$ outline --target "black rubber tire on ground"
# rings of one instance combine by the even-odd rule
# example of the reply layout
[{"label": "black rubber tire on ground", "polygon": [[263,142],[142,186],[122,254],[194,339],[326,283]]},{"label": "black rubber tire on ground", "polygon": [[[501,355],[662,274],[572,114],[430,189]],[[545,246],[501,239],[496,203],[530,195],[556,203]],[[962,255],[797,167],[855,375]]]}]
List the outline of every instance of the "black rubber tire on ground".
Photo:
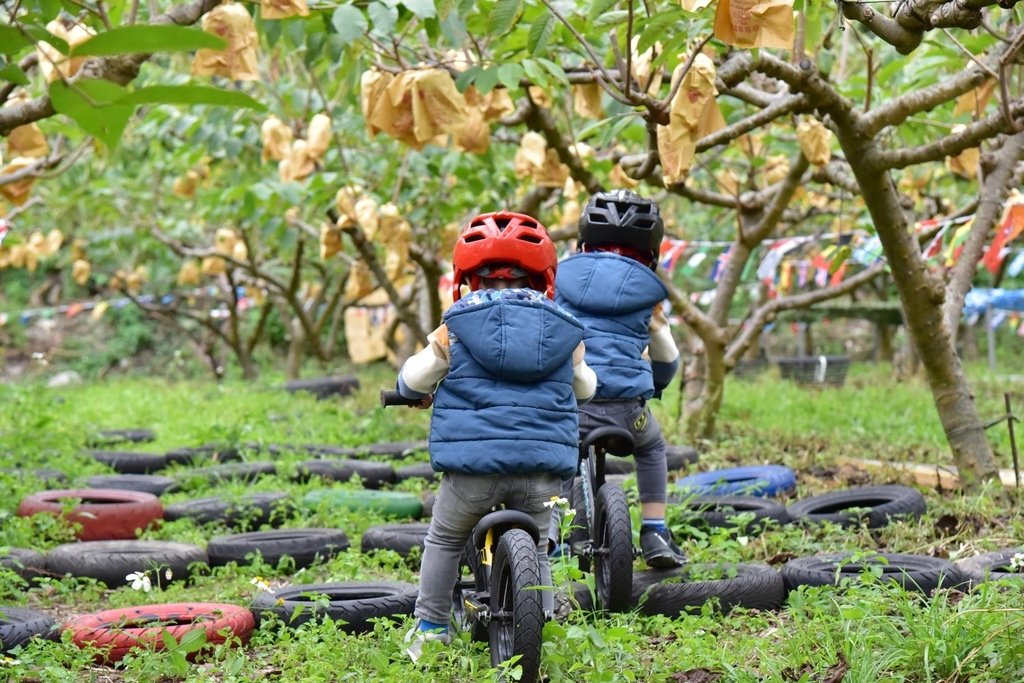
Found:
[{"label": "black rubber tire on ground", "polygon": [[[251,606],[258,624],[270,615],[277,615],[288,627],[298,627],[316,618],[323,617],[343,623],[339,628],[348,633],[364,633],[373,630],[372,619],[383,618],[405,617],[413,613],[417,596],[417,586],[408,583],[390,582],[340,582],[291,586],[273,591],[260,593],[255,598]],[[326,596],[330,601],[325,605],[317,600],[320,595]]]},{"label": "black rubber tire on ground", "polygon": [[210,463],[217,463],[232,462],[241,460],[242,456],[239,448],[222,444],[205,444],[197,447],[182,447],[165,452],[165,457],[168,465],[177,464],[189,466],[197,466]]},{"label": "black rubber tire on ground", "polygon": [[298,448],[315,455],[358,458],[366,455],[396,458],[404,458],[419,452],[426,453],[428,449],[428,441],[408,441],[404,442],[386,442],[356,446],[341,446],[310,444],[304,445]]},{"label": "black rubber tire on ground", "polygon": [[[702,572],[716,567],[707,565],[693,565],[667,570],[652,570],[637,573],[634,577],[633,588],[633,600],[642,614],[675,616],[691,611],[699,611],[704,604],[716,599],[719,610],[726,612],[736,607],[763,610],[778,610],[785,600],[786,592],[781,574],[769,565],[740,563],[725,569],[726,575],[718,579],[690,581],[686,578],[696,570]],[[734,569],[735,575],[730,575]]]},{"label": "black rubber tire on ground", "polygon": [[[687,446],[667,446],[666,453],[667,469],[670,471],[683,469],[688,464],[692,464],[698,462],[698,455],[695,449]],[[635,461],[632,456],[622,457],[615,456],[606,458],[605,467],[606,475],[628,474],[635,471]]]},{"label": "black rubber tire on ground", "polygon": [[1014,557],[1020,555],[1024,556],[1024,548],[1014,548],[984,553],[958,561],[956,565],[961,571],[965,580],[972,587],[986,581],[993,581],[1007,579],[1024,580],[1024,567],[1011,568],[1011,563]]},{"label": "black rubber tire on ground", "polygon": [[188,544],[160,541],[93,541],[60,545],[49,552],[45,559],[47,572],[59,576],[67,575],[97,579],[113,589],[126,585],[126,575],[136,572],[145,572],[153,585],[166,585],[168,581],[166,574],[167,568],[171,570],[171,581],[183,581],[190,575],[190,564],[207,562],[207,553],[201,548]]},{"label": "black rubber tire on ground", "polygon": [[349,540],[343,531],[335,529],[310,528],[306,529],[287,529],[244,533],[213,538],[208,544],[207,552],[211,566],[222,566],[234,561],[240,565],[250,564],[247,556],[259,552],[265,562],[275,567],[284,556],[292,557],[296,569],[308,567],[318,560],[323,561],[349,548]]},{"label": "black rubber tire on ground", "polygon": [[297,467],[295,479],[303,482],[315,477],[332,481],[348,481],[355,475],[359,476],[365,488],[378,489],[387,484],[395,483],[396,477],[395,469],[387,463],[365,460],[343,459],[314,459],[300,463]]},{"label": "black rubber tire on ground", "polygon": [[90,477],[86,482],[87,488],[95,488],[125,490],[146,492],[158,496],[178,489],[178,482],[173,478],[160,475],[132,474],[121,474],[119,475],[98,475]]},{"label": "black rubber tire on ground", "polygon": [[87,439],[86,443],[88,447],[99,448],[126,442],[137,443],[151,442],[156,440],[156,436],[153,430],[149,429],[112,429],[110,430],[102,430]]},{"label": "black rubber tire on ground", "polygon": [[0,550],[0,567],[9,569],[26,580],[43,576],[45,575],[45,560],[42,554],[31,549],[7,547],[5,551]]},{"label": "black rubber tire on ground", "polygon": [[[567,509],[575,511],[565,541],[568,545],[570,554],[572,554],[574,548],[591,540],[589,524],[586,512],[583,489],[583,479],[577,475],[573,480],[569,496]],[[591,572],[591,562],[589,557],[578,555],[578,567],[582,572]]]},{"label": "black rubber tire on ground", "polygon": [[874,528],[885,526],[893,519],[904,517],[918,518],[926,509],[925,499],[919,491],[911,487],[899,485],[857,487],[829,492],[796,501],[788,506],[787,510],[794,523],[819,523],[827,521],[844,526],[855,526],[863,520],[867,527]]},{"label": "black rubber tire on ground", "polygon": [[[681,504],[704,520],[712,527],[736,527],[735,518],[737,514],[753,513],[753,518],[738,529],[742,533],[754,532],[763,528],[767,520],[771,520],[780,525],[788,523],[790,518],[785,506],[775,499],[752,496],[698,496],[685,499]],[[677,497],[669,503],[680,501]]]},{"label": "black rubber tire on ground", "polygon": [[180,483],[196,479],[202,479],[212,484],[228,481],[237,481],[252,482],[265,475],[272,475],[276,473],[276,464],[268,461],[253,461],[249,462],[234,462],[204,467],[193,468],[177,473],[177,479]]},{"label": "black rubber tire on ground", "polygon": [[293,380],[286,383],[283,388],[290,393],[301,392],[308,392],[312,394],[318,399],[322,400],[334,396],[344,397],[350,395],[360,387],[360,382],[356,376],[333,376],[328,377]]},{"label": "black rubber tire on ground", "polygon": [[10,474],[20,479],[28,477],[33,477],[39,480],[42,484],[48,488],[52,485],[57,486],[63,486],[69,482],[69,478],[64,472],[50,468],[33,468],[12,467],[8,468],[0,468],[0,474]]},{"label": "black rubber tire on ground", "polygon": [[164,519],[170,521],[186,518],[194,519],[199,524],[222,521],[228,526],[236,526],[247,520],[254,528],[266,524],[279,524],[294,513],[296,507],[289,500],[289,494],[281,492],[261,492],[243,495],[236,500],[218,496],[188,500],[168,505],[164,511]]},{"label": "black rubber tire on ground", "polygon": [[878,553],[862,556],[855,560],[850,559],[855,555],[850,551],[795,558],[784,565],[781,571],[787,590],[793,590],[801,585],[816,586],[837,585],[842,578],[860,579],[863,571],[869,567],[880,567],[882,574],[878,580],[897,583],[905,589],[927,593],[937,588],[955,588],[963,585],[964,577],[956,565],[944,559],[927,556],[890,553]]},{"label": "black rubber tire on ground", "polygon": [[168,463],[166,455],[162,453],[100,450],[88,450],[87,454],[94,459],[110,467],[115,471],[122,474],[150,474],[164,469]]},{"label": "black rubber tire on ground", "polygon": [[512,529],[502,534],[495,550],[491,573],[489,640],[492,666],[497,666],[519,654],[518,665],[522,670],[521,682],[528,683],[538,681],[542,644],[542,634],[545,618],[541,591],[533,588],[542,585],[540,567],[535,544],[529,533],[521,529]]},{"label": "black rubber tire on ground", "polygon": [[59,634],[54,619],[42,612],[18,607],[0,605],[0,653],[6,653],[36,637],[40,637],[50,640],[55,640]]},{"label": "black rubber tire on ground", "polygon": [[597,599],[601,608],[611,612],[625,612],[631,609],[631,597],[633,552],[631,522],[628,504],[624,491],[618,487],[606,484],[597,491],[594,537],[595,549],[594,570]]},{"label": "black rubber tire on ground", "polygon": [[377,550],[392,550],[398,553],[403,557],[407,557],[417,548],[422,552],[429,524],[415,522],[403,524],[387,524],[371,526],[363,533],[361,541],[361,551],[365,553]]},{"label": "black rubber tire on ground", "polygon": [[421,478],[429,482],[437,482],[440,478],[440,474],[434,471],[430,463],[416,463],[395,469],[395,482],[401,482],[410,479],[417,478]]},{"label": "black rubber tire on ground", "polygon": [[[138,531],[163,518],[163,508],[157,496],[144,492],[109,489],[59,489],[29,495],[22,499],[17,508],[17,515],[28,517],[38,513],[45,513],[78,524],[77,538],[84,541],[96,540],[135,539]],[[71,500],[78,500],[69,510],[68,504]]]}]

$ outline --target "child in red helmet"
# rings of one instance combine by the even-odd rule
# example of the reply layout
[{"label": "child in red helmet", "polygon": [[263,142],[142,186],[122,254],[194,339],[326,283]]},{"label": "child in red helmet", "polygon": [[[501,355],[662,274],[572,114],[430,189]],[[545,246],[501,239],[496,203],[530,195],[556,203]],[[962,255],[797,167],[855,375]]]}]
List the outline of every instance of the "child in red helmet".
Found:
[{"label": "child in red helmet", "polygon": [[553,302],[557,254],[544,226],[529,216],[508,212],[482,214],[471,220],[454,247],[454,304],[444,315],[442,325],[428,336],[429,347],[408,359],[399,372],[398,392],[408,399],[434,400],[429,440],[431,464],[442,476],[425,544],[416,610],[417,623],[407,635],[409,657],[418,660],[425,640],[449,641],[448,626],[460,559],[474,525],[499,503],[532,515],[541,533],[538,551],[544,585],[551,585],[546,546],[551,499],[559,495],[563,481],[574,476],[578,455],[578,404],[593,396],[597,378],[584,361],[583,326]]}]

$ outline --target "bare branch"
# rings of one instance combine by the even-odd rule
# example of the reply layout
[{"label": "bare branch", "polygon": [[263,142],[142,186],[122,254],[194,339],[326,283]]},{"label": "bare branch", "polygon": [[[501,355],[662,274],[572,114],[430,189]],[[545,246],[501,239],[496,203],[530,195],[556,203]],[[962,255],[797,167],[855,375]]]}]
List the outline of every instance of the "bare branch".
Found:
[{"label": "bare branch", "polygon": [[784,98],[777,99],[766,108],[731,124],[727,127],[705,136],[696,142],[696,152],[702,152],[719,145],[727,144],[739,136],[766,125],[772,121],[788,114],[807,109],[810,103],[804,95],[792,95]]},{"label": "bare branch", "polygon": [[893,19],[883,16],[865,3],[857,2],[841,2],[840,6],[846,18],[860,22],[881,39],[894,46],[899,53],[904,55],[908,54],[918,47],[923,39],[923,31],[914,31],[906,29]]},{"label": "bare branch", "polygon": [[[38,64],[38,52],[33,52],[23,57],[17,66],[24,72],[27,72]],[[4,104],[15,90],[19,87],[17,83],[11,81],[0,87],[0,107]]]},{"label": "bare branch", "polygon": [[721,344],[726,342],[722,331],[716,323],[706,314],[690,301],[689,297],[675,285],[663,270],[658,270],[657,274],[667,288],[673,311],[677,312],[686,324],[694,330],[702,339]]},{"label": "bare branch", "polygon": [[1009,136],[999,148],[994,168],[986,175],[981,191],[980,199],[973,223],[959,259],[953,267],[947,284],[943,313],[950,334],[955,335],[958,321],[962,312],[965,295],[972,285],[972,281],[987,240],[1002,215],[1003,206],[1013,175],[1014,170],[1024,151],[1024,132]]},{"label": "bare branch", "polygon": [[772,322],[780,311],[805,308],[822,301],[833,299],[853,291],[884,272],[885,264],[881,261],[835,285],[769,301],[757,309],[744,326],[738,328],[732,339],[728,343],[725,359],[727,365],[731,367],[735,365],[768,323]]},{"label": "bare branch", "polygon": [[[915,147],[877,152],[868,162],[876,170],[898,169],[931,161],[937,161],[949,156],[955,156],[967,149],[978,146],[984,141],[1002,133],[1013,132],[1014,121],[1008,121],[1001,110],[968,125],[962,130],[930,143]],[[1024,115],[1024,97],[1008,104],[1008,108],[1014,118]]]},{"label": "bare branch", "polygon": [[525,119],[525,123],[531,130],[541,133],[544,137],[548,145],[556,151],[561,161],[569,168],[571,176],[591,193],[601,192],[603,188],[597,177],[586,168],[580,159],[574,152],[574,142],[561,134],[553,117],[547,109],[536,104],[530,98],[530,106]]}]

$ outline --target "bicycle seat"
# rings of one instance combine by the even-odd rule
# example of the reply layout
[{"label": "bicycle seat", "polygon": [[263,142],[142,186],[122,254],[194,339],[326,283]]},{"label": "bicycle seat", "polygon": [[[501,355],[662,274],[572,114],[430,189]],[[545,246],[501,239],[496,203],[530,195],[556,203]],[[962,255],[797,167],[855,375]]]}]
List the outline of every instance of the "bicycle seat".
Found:
[{"label": "bicycle seat", "polygon": [[591,445],[597,450],[618,456],[629,456],[633,454],[634,440],[632,433],[624,428],[613,426],[603,426],[590,431],[580,445],[581,454],[586,454]]},{"label": "bicycle seat", "polygon": [[539,542],[540,536],[537,526],[532,517],[526,513],[519,510],[504,509],[491,512],[479,520],[472,533],[473,544],[477,549],[482,548],[485,542],[487,531],[493,528],[498,535],[512,528],[520,528],[528,532],[535,543]]}]

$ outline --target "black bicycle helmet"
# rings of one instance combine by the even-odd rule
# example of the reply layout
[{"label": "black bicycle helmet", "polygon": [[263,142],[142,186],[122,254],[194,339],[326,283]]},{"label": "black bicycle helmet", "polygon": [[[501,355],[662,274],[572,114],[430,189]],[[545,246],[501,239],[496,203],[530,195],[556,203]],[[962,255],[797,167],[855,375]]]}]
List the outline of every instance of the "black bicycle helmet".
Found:
[{"label": "black bicycle helmet", "polygon": [[584,244],[593,247],[605,244],[617,244],[626,245],[651,255],[652,268],[656,264],[664,234],[664,226],[658,206],[655,202],[628,190],[619,190],[595,193],[588,201],[579,220],[578,246],[582,251]]}]

